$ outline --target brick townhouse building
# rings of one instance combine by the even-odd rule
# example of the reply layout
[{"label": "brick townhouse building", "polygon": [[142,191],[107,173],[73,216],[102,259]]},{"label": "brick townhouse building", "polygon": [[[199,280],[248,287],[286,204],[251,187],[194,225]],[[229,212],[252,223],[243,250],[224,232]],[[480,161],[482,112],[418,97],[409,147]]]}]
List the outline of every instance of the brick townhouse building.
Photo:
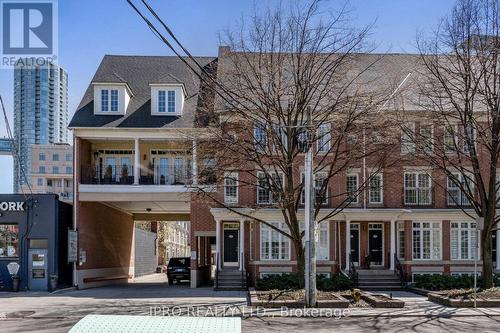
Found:
[{"label": "brick townhouse building", "polygon": [[[214,161],[199,157],[200,142],[209,142],[210,135],[204,120],[206,106],[214,104],[215,97],[204,80],[200,80],[182,61],[175,57],[105,56],[95,74],[70,124],[74,134],[74,203],[75,225],[79,232],[79,246],[84,255],[76,270],[76,282],[81,289],[134,277],[133,256],[134,221],[189,221],[191,237],[191,287],[198,287],[213,278],[213,266],[217,265],[218,276],[233,282],[230,286],[240,286],[241,276],[247,276],[250,284],[263,275],[296,271],[296,255],[289,239],[265,225],[255,222],[249,215],[264,220],[280,228],[286,228],[280,210],[269,206],[269,193],[258,186],[242,188],[238,187],[238,170],[220,186],[214,186],[209,177],[199,174]],[[367,187],[340,213],[319,225],[317,243],[317,272],[328,275],[350,268],[351,263],[360,268],[370,267],[375,270],[393,272],[399,262],[409,277],[418,274],[472,274],[474,267],[475,222],[458,207],[450,195],[465,202],[443,175],[413,156],[414,147],[408,142],[394,146],[397,162],[376,173]],[[370,69],[399,82],[416,66],[417,56],[394,54],[384,56]],[[348,193],[362,185],[372,169],[369,163],[356,163],[333,179],[327,190],[331,193]],[[195,59],[208,72],[220,72],[223,59],[231,50],[221,49],[217,58],[201,57]],[[217,194],[231,209],[200,198],[195,191],[199,187]],[[493,234],[493,259],[496,269],[500,271],[499,232]],[[340,197],[331,196],[320,209],[320,217],[339,204]],[[431,124],[431,132],[439,145],[444,134],[441,124]],[[417,112],[411,121],[416,131],[428,129],[429,124],[420,122]],[[361,55],[358,62],[370,62],[375,55]],[[303,219],[304,211],[300,208],[299,217]]]}]

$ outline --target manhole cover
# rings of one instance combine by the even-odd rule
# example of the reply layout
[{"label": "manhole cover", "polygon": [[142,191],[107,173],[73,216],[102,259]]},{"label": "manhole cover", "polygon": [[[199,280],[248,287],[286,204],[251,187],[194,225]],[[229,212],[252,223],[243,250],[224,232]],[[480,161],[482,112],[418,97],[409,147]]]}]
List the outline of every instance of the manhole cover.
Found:
[{"label": "manhole cover", "polygon": [[6,314],[5,317],[8,318],[21,318],[32,315],[36,312],[34,311],[18,311],[16,312],[11,312]]}]

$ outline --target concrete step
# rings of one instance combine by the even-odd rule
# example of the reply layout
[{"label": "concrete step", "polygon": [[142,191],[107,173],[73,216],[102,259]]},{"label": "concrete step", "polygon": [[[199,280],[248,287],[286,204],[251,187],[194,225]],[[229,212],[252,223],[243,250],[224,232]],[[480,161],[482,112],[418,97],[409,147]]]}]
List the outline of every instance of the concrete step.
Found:
[{"label": "concrete step", "polygon": [[399,279],[396,275],[392,274],[390,275],[375,275],[371,276],[365,275],[358,275],[358,278],[361,280],[399,280]]},{"label": "concrete step", "polygon": [[394,272],[390,270],[386,269],[360,269],[355,271],[360,275],[358,276],[389,276],[394,275]]},{"label": "concrete step", "polygon": [[359,289],[367,291],[401,291],[405,290],[405,288],[401,286],[397,287],[359,287]]}]

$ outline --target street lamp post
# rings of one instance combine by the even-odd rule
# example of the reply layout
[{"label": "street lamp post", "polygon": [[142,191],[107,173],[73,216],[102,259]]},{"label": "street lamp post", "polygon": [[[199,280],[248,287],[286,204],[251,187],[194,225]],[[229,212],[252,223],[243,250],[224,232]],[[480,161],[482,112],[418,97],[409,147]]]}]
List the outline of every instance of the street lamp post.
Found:
[{"label": "street lamp post", "polygon": [[305,141],[304,188],[305,204],[304,208],[305,212],[304,217],[305,221],[305,286],[306,306],[311,307],[316,306],[316,253],[315,249],[316,231],[316,225],[314,219],[314,206],[313,173],[313,161],[312,144],[313,133],[311,133],[312,122],[311,111],[310,107],[307,111],[307,122],[305,132]]}]

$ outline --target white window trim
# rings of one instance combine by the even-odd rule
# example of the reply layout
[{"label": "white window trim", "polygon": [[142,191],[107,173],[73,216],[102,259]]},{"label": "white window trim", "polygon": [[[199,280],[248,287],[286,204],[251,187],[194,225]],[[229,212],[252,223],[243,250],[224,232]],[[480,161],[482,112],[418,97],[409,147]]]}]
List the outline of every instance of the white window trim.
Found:
[{"label": "white window trim", "polygon": [[[259,175],[263,174],[265,177],[266,173],[263,171],[257,171],[256,184],[256,203],[259,205],[271,205],[276,203],[273,199],[273,194],[271,190],[269,189],[264,189],[268,191],[269,191],[269,202],[263,202],[259,201],[259,187],[260,189],[259,182]],[[276,172],[272,171],[274,172],[269,172],[270,175],[278,174],[280,177],[282,181],[282,186],[284,186],[284,173],[282,172]]]},{"label": "white window trim", "polygon": [[[239,176],[238,172],[225,172],[224,177],[224,202],[227,204],[237,204],[239,201]],[[231,186],[235,186],[236,188],[236,196],[234,197],[228,197],[226,194],[226,186],[230,186],[226,184],[226,179],[227,181],[229,177],[235,180],[236,184],[234,185],[230,185]]]},{"label": "white window trim", "polygon": [[[257,124],[255,125],[254,126],[253,132],[254,138],[254,143],[256,151],[261,152],[265,151],[265,149],[267,145],[268,137],[265,126]],[[257,130],[262,130],[263,133],[262,138],[263,138],[262,142],[259,142],[257,138]]]},{"label": "white window trim", "polygon": [[[316,242],[316,246],[318,250],[320,247],[320,228],[324,225],[325,225],[326,231],[326,258],[317,258],[318,261],[326,261],[330,260],[330,221],[327,220],[322,222],[318,224],[317,228],[318,238]],[[319,251],[317,251],[317,254],[319,254]]]},{"label": "white window trim", "polygon": [[379,172],[378,173],[374,173],[370,175],[370,177],[375,176],[379,176],[380,178],[380,201],[372,201],[371,198],[371,193],[372,191],[371,184],[369,184],[368,189],[368,199],[370,204],[383,204],[384,200],[384,183],[383,174]]},{"label": "white window trim", "polygon": [[[405,205],[414,206],[428,206],[432,205],[433,201],[432,190],[433,186],[432,182],[432,178],[429,172],[421,171],[408,171],[403,173],[403,191],[404,191],[403,195],[404,203]],[[428,175],[429,179],[429,203],[425,203],[425,204],[419,202],[419,190],[421,189],[425,189],[419,186],[419,179],[420,175],[422,175],[424,174]],[[416,201],[418,202],[412,203],[407,202],[406,197],[406,190],[409,189],[414,189],[417,191],[416,194]],[[406,175],[409,174],[416,174],[416,186],[411,188],[407,188],[406,185]]]},{"label": "white window trim", "polygon": [[[150,84],[151,92],[151,115],[156,116],[181,116],[183,113],[185,95],[187,97],[185,88],[183,84]],[[168,91],[174,91],[175,95],[175,112],[168,112]],[[159,91],[165,91],[165,111],[159,112]]]},{"label": "white window trim", "polygon": [[358,204],[359,202],[359,194],[360,196],[359,189],[359,174],[354,172],[348,172],[346,176],[346,196],[349,196],[347,185],[347,178],[351,176],[355,176],[356,178],[356,185],[355,200],[348,200],[348,204]]},{"label": "white window trim", "polygon": [[[278,231],[280,248],[279,249],[279,258],[285,253],[288,257],[281,259],[282,258],[275,259],[271,258],[271,254],[272,250],[271,245],[272,241],[271,237],[273,229],[267,225],[260,223],[259,234],[259,243],[260,261],[289,261],[291,257],[291,248],[292,244],[290,239]],[[263,232],[268,232],[269,252],[269,258],[264,258],[262,248],[263,240],[262,242],[263,237],[262,236]],[[283,237],[288,243],[288,253],[282,252],[281,243],[283,242],[282,239]],[[278,228],[287,228],[285,222],[280,222],[274,221],[267,223],[274,224],[278,224]],[[267,230],[263,230],[263,227],[269,229]]]},{"label": "white window trim", "polygon": [[[396,251],[398,259],[403,260],[405,259],[406,245],[407,239],[406,241],[405,226],[405,222],[403,221],[398,221],[396,227]],[[401,239],[400,235],[401,231],[403,234],[403,251],[401,254],[400,242],[401,244]]]},{"label": "white window trim", "polygon": [[[459,186],[452,182],[456,186],[454,189],[458,190],[459,200],[457,204],[454,200],[450,200],[450,183],[449,176],[446,177],[447,189],[447,204],[450,206],[470,206],[471,204],[470,200],[468,199],[466,195]],[[464,182],[466,177],[464,177],[464,174],[459,172],[455,173],[456,172],[452,172],[455,178],[459,179],[462,183]],[[475,184],[472,182],[470,186],[473,192],[473,196],[475,192]],[[470,202],[468,204],[464,203],[464,199],[468,201]],[[467,175],[470,179],[472,176],[472,174],[468,175]]]},{"label": "white window trim", "polygon": [[[325,201],[321,203],[321,206],[327,206],[329,202],[329,186],[327,185],[325,196]],[[318,172],[314,174],[313,175],[313,181],[314,185],[316,180],[316,175],[324,175],[326,179],[327,177],[327,172]],[[305,205],[305,200],[304,193],[305,191],[303,190],[301,194],[301,202],[300,200],[301,205]],[[301,172],[301,180],[303,183],[305,179],[304,172]],[[314,190],[315,192],[317,188],[314,186]]]},{"label": "white window trim", "polygon": [[[433,258],[432,256],[434,244],[433,235],[433,225],[437,221],[412,221],[412,261],[433,261],[442,260],[443,244],[442,223],[438,223],[439,239],[440,244],[439,253],[439,258]],[[431,257],[427,259],[428,258],[422,258],[423,254],[423,231],[428,229],[422,227],[415,229],[414,225],[416,222],[422,226],[424,222],[425,223],[429,223],[431,226],[430,231],[430,249]],[[420,230],[420,258],[415,258],[414,243],[414,238],[413,234],[415,230]]]}]

